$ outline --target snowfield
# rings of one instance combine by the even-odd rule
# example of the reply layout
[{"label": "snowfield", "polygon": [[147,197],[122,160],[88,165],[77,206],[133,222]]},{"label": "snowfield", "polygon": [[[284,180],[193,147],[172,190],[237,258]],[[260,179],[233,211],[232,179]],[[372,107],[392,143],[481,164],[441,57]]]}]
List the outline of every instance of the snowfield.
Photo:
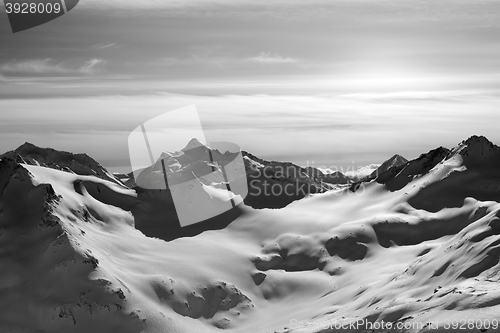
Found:
[{"label": "snowfield", "polygon": [[[298,333],[359,332],[500,332],[500,149],[482,137],[472,137],[450,150],[438,149],[411,161],[396,163],[375,178],[358,182],[352,186],[310,195],[279,209],[256,209],[241,203],[220,222],[216,219],[185,229],[175,226],[175,213],[164,190],[141,190],[129,188],[102,169],[95,175],[84,175],[50,166],[4,156],[0,163],[0,332],[58,332],[182,333],[239,332],[243,333],[290,332]],[[260,161],[250,162],[254,168],[264,167]],[[51,163],[57,164],[57,157],[51,156]]]}]

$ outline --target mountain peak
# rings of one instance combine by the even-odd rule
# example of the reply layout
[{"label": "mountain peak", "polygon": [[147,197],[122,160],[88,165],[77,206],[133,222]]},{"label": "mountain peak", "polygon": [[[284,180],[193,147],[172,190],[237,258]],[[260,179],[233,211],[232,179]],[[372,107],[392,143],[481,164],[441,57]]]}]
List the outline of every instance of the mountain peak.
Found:
[{"label": "mountain peak", "polygon": [[23,150],[25,148],[39,148],[39,147],[31,143],[26,141],[26,142],[21,145],[17,148],[16,147],[16,151],[21,150]]},{"label": "mountain peak", "polygon": [[85,153],[74,154],[66,151],[62,151],[51,148],[42,148],[29,142],[26,142],[13,151],[10,151],[0,155],[0,157],[8,157],[20,163],[43,166],[60,170],[66,170],[68,169],[77,174],[82,175],[89,175],[94,176],[117,183],[123,186],[119,181],[110,174],[107,170],[91,157]]},{"label": "mountain peak", "polygon": [[398,165],[400,165],[408,162],[408,160],[402,156],[398,154],[395,154],[388,160],[385,162],[390,162],[391,166]]},{"label": "mountain peak", "polygon": [[49,148],[42,148],[36,145],[29,142],[25,142],[14,150],[16,152],[22,155],[24,154],[28,154],[36,152],[38,153],[41,151],[53,151],[53,149]]},{"label": "mountain peak", "polygon": [[462,144],[466,144],[468,146],[487,146],[492,147],[495,145],[490,141],[486,138],[487,137],[474,135],[463,141]]},{"label": "mountain peak", "polygon": [[397,159],[407,161],[409,161],[401,155],[397,154],[396,154],[390,159]]},{"label": "mountain peak", "polygon": [[450,157],[454,156],[459,155],[461,156],[465,164],[470,166],[475,165],[489,165],[489,161],[495,164],[500,164],[500,148],[487,139],[486,137],[474,135],[463,141],[452,150]]},{"label": "mountain peak", "polygon": [[181,150],[184,151],[185,151],[198,148],[200,147],[204,147],[207,148],[205,145],[196,138],[192,138],[186,146],[186,147]]},{"label": "mountain peak", "polygon": [[408,160],[402,156],[398,154],[396,154],[384,162],[375,170],[369,175],[369,178],[373,178],[385,172],[394,167],[397,167],[401,165],[405,164],[409,161]]}]

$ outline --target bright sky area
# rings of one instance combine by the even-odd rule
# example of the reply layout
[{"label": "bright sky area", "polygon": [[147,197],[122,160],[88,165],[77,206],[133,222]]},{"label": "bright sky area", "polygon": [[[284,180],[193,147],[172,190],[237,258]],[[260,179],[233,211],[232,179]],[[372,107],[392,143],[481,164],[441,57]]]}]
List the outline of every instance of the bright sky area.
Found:
[{"label": "bright sky area", "polygon": [[473,134],[483,135],[500,145],[500,1],[479,1],[447,0],[440,1],[376,0],[257,0],[205,1],[199,0],[165,1],[157,0],[121,1],[82,0],[71,12],[49,23],[15,34],[11,32],[5,10],[0,12],[0,151],[12,150],[26,141],[42,146],[77,152],[86,152],[112,171],[130,170],[127,143],[128,135],[140,124],[171,110],[195,104],[202,120],[205,133],[214,140],[235,142],[243,149],[263,158],[320,166],[346,169],[383,161],[397,152],[409,159],[438,146],[452,147]]}]

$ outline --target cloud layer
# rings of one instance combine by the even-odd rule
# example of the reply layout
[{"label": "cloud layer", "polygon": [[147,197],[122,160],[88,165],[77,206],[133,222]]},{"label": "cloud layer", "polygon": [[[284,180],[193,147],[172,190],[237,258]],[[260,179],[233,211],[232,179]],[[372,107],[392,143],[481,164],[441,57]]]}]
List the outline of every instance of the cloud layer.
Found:
[{"label": "cloud layer", "polygon": [[[206,114],[211,133],[223,140],[225,136],[258,155],[303,163],[307,160],[325,159],[326,163],[379,163],[397,151],[408,158],[439,145],[452,145],[471,134],[483,134],[498,142],[497,119],[500,94],[500,19],[500,2],[491,0],[472,1],[460,0],[427,1],[421,0],[284,0],[232,1],[178,0],[112,1],[87,0],[63,17],[22,33],[12,35],[5,12],[0,25],[0,109],[10,111],[2,115],[2,150],[11,149],[30,138],[33,142],[72,150],[85,144],[98,159],[113,160],[113,165],[126,163],[126,133],[151,116],[193,103]],[[102,141],[120,147],[112,157]]]},{"label": "cloud layer", "polygon": [[44,59],[13,60],[0,65],[0,72],[9,75],[30,75],[73,74],[94,74],[103,70],[106,62],[102,59],[93,58],[85,62],[80,67],[71,67],[62,62],[57,62],[49,57]]}]

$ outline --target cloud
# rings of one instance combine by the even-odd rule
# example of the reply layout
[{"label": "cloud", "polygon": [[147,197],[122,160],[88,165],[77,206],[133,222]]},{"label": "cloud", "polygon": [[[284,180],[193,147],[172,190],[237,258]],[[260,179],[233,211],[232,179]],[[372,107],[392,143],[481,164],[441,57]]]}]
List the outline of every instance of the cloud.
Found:
[{"label": "cloud", "polygon": [[158,64],[164,66],[175,66],[173,67],[184,65],[190,66],[197,65],[201,66],[224,67],[232,66],[236,68],[239,66],[247,64],[268,65],[295,64],[301,63],[302,61],[298,59],[290,57],[283,57],[276,53],[262,52],[259,55],[251,57],[242,57],[231,54],[224,53],[222,54],[213,54],[205,55],[195,54],[182,58],[170,57],[161,59]]},{"label": "cloud", "polygon": [[[248,5],[282,6],[290,3],[294,4],[298,4],[302,3],[301,0],[296,0],[292,1],[288,0],[283,0],[279,1],[275,0],[270,1],[266,0],[253,1],[245,0],[235,0],[231,2],[224,0],[213,0],[209,2],[205,0],[173,0],[169,1],[159,0],[144,0],[140,1],[124,0],[112,0],[103,2],[99,0],[89,0],[85,2],[85,6],[91,7],[104,8],[114,7],[121,8],[128,8],[135,9],[139,8],[146,9],[173,8],[192,8],[199,6],[205,6],[209,5],[214,6],[250,6]],[[327,2],[329,0],[314,0],[313,3],[318,4]]]},{"label": "cloud", "polygon": [[117,43],[111,43],[109,44],[98,44],[92,45],[92,48],[99,50],[113,48],[117,48],[121,46]]},{"label": "cloud", "polygon": [[406,91],[386,93],[359,93],[340,95],[337,97],[363,101],[374,102],[448,102],[459,101],[463,102],[469,99],[486,98],[495,97],[498,93],[498,91],[492,90],[455,90],[453,91]]},{"label": "cloud", "polygon": [[275,53],[263,52],[261,52],[258,56],[252,57],[247,59],[248,61],[261,64],[289,64],[298,63],[299,61],[300,60],[294,58],[288,57],[283,57]]},{"label": "cloud", "polygon": [[94,58],[84,63],[85,64],[78,70],[82,73],[87,74],[94,74],[103,70],[104,69],[104,65],[107,61],[100,59]]},{"label": "cloud", "polygon": [[19,61],[11,61],[7,63],[0,66],[0,71],[7,73],[28,73],[35,74],[58,73],[67,73],[72,71],[67,68],[63,67],[62,63],[54,63],[49,57],[44,59],[35,59]]},{"label": "cloud", "polygon": [[[165,94],[125,96],[118,93],[110,96],[66,98],[32,98],[0,99],[0,110],[16,110],[16,112],[0,112],[0,152],[12,149],[27,141],[32,141],[39,145],[77,152],[85,151],[98,160],[122,159],[124,168],[129,168],[127,140],[130,131],[143,122],[172,110],[195,103],[203,123],[207,141],[230,141],[262,158],[295,162],[305,166],[307,161],[316,166],[356,167],[384,161],[396,152],[408,158],[416,158],[421,153],[441,145],[451,147],[472,134],[483,134],[495,143],[500,143],[498,103],[500,96],[494,101],[479,100],[475,103],[467,103],[455,105],[425,104],[416,108],[413,103],[398,105],[380,105],[333,97],[305,96],[234,95],[226,96],[202,96]],[[316,128],[325,124],[331,127]],[[102,121],[95,123],[96,117]]]},{"label": "cloud", "polygon": [[50,58],[43,59],[13,60],[2,65],[0,65],[0,73],[9,74],[36,74],[40,75],[57,74],[94,74],[103,70],[103,67],[106,61],[101,59],[93,58],[77,68],[68,66],[61,62],[57,62]]}]

